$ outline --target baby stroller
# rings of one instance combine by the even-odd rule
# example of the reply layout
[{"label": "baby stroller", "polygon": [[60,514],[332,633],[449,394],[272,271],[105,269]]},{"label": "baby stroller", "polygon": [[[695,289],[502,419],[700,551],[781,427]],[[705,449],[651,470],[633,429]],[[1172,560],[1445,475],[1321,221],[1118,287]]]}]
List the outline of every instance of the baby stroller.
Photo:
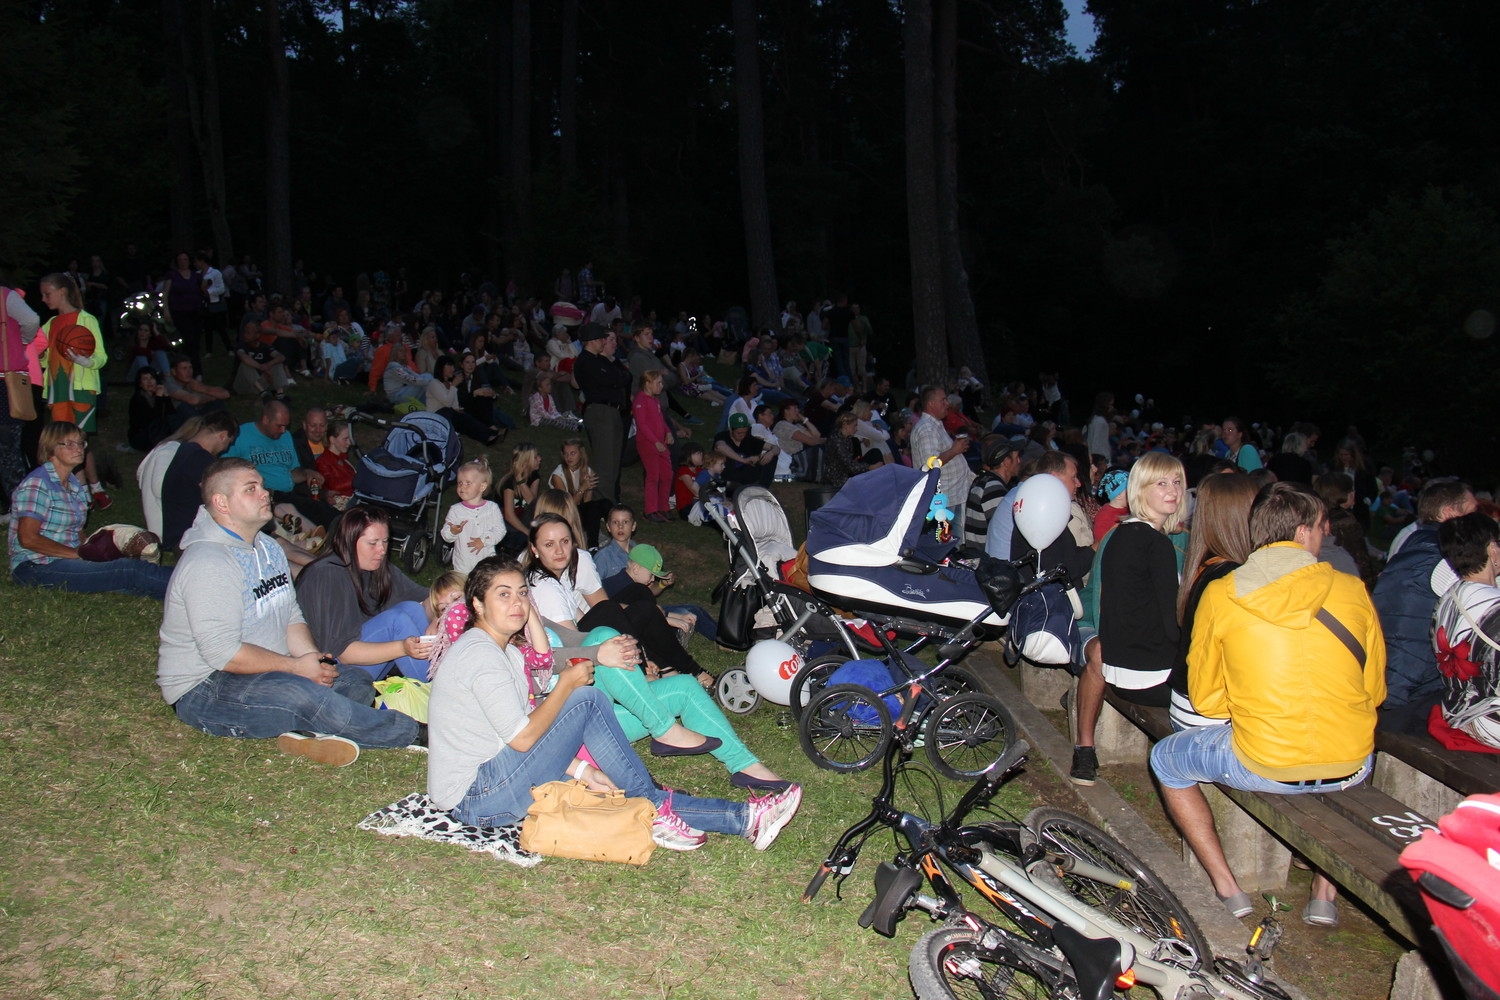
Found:
[{"label": "baby stroller", "polygon": [[455,480],[457,469],[463,459],[460,438],[446,418],[436,413],[414,412],[395,422],[360,414],[352,418],[390,429],[382,445],[361,455],[354,482],[354,502],[383,508],[389,513],[391,553],[398,556],[411,574],[421,572],[434,548],[440,549],[440,559],[447,559],[439,533],[443,514],[441,500],[444,489]]},{"label": "baby stroller", "polygon": [[851,479],[830,502],[811,515],[807,541],[808,581],[814,595],[830,606],[866,616],[905,636],[949,642],[963,629],[977,622],[981,639],[998,639],[1007,621],[1007,612],[991,606],[973,571],[959,564],[941,565],[955,545],[938,543],[924,528],[932,498],[936,492],[940,470],[916,470],[900,465],[887,465]]},{"label": "baby stroller", "polygon": [[[716,481],[704,490],[703,509],[725,537],[730,568],[715,590],[714,597],[720,604],[718,643],[728,648],[745,652],[761,639],[781,638],[802,654],[842,647],[843,659],[859,655],[853,637],[835,611],[810,593],[781,579],[780,564],[797,556],[786,515],[772,492],[761,486],[743,486],[734,491],[722,481]],[[753,710],[760,700],[743,669],[734,669],[721,675],[717,690],[720,702],[727,710],[742,714]]]}]

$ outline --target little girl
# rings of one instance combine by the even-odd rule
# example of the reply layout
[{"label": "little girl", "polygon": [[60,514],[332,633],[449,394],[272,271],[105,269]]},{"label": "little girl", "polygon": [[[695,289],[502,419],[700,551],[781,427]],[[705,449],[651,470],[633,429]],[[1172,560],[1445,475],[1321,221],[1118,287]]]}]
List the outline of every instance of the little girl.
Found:
[{"label": "little girl", "polygon": [[676,501],[676,510],[680,518],[686,520],[693,505],[699,495],[698,475],[704,468],[704,448],[696,443],[688,443],[683,456],[683,462],[677,469],[673,484]]},{"label": "little girl", "polygon": [[452,564],[455,571],[467,574],[479,561],[496,553],[496,544],[506,536],[507,526],[498,504],[483,498],[494,480],[487,457],[482,455],[458,469],[456,490],[460,500],[448,510],[441,533],[443,539],[454,544]]},{"label": "little girl", "polygon": [[668,521],[668,501],[672,477],[670,447],[675,441],[668,428],[658,397],[664,389],[663,372],[657,368],[642,373],[639,390],[633,401],[633,412],[636,428],[636,445],[644,470],[644,519],[662,524]]},{"label": "little girl", "polygon": [[583,420],[575,414],[562,412],[558,407],[552,395],[553,376],[549,373],[539,371],[536,376],[536,390],[528,399],[528,414],[531,425],[541,427],[550,427],[574,431],[581,430]]}]

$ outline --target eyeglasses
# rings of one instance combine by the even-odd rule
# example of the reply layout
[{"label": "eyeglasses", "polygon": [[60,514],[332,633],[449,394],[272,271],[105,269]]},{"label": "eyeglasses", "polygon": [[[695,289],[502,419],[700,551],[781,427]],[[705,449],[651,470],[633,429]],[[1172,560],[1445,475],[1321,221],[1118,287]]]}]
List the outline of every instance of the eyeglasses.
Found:
[{"label": "eyeglasses", "polygon": [[58,448],[66,447],[71,448],[85,449],[89,446],[86,441],[78,440],[68,440],[59,443]]}]

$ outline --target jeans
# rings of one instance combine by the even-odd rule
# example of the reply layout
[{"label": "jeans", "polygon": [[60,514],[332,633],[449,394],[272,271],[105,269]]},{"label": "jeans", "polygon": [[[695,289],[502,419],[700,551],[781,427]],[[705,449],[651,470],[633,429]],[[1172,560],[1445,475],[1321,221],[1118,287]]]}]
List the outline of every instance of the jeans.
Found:
[{"label": "jeans", "polygon": [[334,367],[331,378],[342,380],[355,380],[361,373],[364,364],[362,356],[348,359]]},{"label": "jeans", "polygon": [[634,742],[648,735],[659,736],[664,734],[680,719],[684,726],[701,734],[719,738],[723,745],[711,753],[733,774],[757,762],[758,758],[745,746],[712,698],[694,676],[675,675],[648,682],[639,667],[619,668],[600,666],[595,670],[595,685],[615,702],[615,716],[627,740]]},{"label": "jeans", "polygon": [[236,674],[218,669],[177,701],[173,707],[180,720],[211,735],[251,738],[272,738],[289,731],[304,730],[346,737],[362,747],[384,748],[409,746],[418,736],[419,723],[403,713],[371,708],[375,693],[370,675],[359,668],[344,666],[331,688],[291,672]]},{"label": "jeans", "polygon": [[680,614],[692,614],[696,616],[695,630],[711,642],[717,642],[718,631],[716,622],[712,614],[701,606],[689,604],[679,605],[660,605],[664,612]]},{"label": "jeans", "polygon": [[392,390],[386,391],[387,401],[393,406],[401,402],[412,400],[420,400],[425,397],[426,385],[431,379],[432,375],[422,375],[420,383],[412,384],[403,384]]},{"label": "jeans", "polygon": [[1293,783],[1285,783],[1264,777],[1248,769],[1239,759],[1232,747],[1233,725],[1219,725],[1194,728],[1175,733],[1160,740],[1152,749],[1150,756],[1151,767],[1164,787],[1177,789],[1190,787],[1201,782],[1212,782],[1247,791],[1274,794],[1297,794],[1339,791],[1360,783],[1369,773],[1373,764],[1373,753],[1354,774],[1340,781],[1311,780]]},{"label": "jeans", "polygon": [[107,562],[93,562],[77,559],[55,559],[47,563],[28,561],[18,564],[12,571],[13,580],[19,585],[50,589],[62,589],[77,593],[124,593],[150,597],[160,601],[164,599],[172,569],[136,559],[123,558]]},{"label": "jeans", "polygon": [[[630,797],[645,797],[660,809],[669,799],[669,793],[656,788],[640,757],[634,752],[616,720],[607,695],[592,686],[572,691],[556,719],[527,752],[507,747],[480,766],[468,792],[453,812],[462,822],[488,828],[521,821],[532,803],[531,788],[551,780],[567,780],[566,769],[585,743],[597,766]],[[675,792],[670,795],[672,809],[691,826],[704,831],[744,836],[749,826],[749,808],[744,804],[721,799],[700,798]]]},{"label": "jeans", "polygon": [[[428,624],[426,612],[420,602],[408,601],[398,603],[371,618],[361,626],[359,637],[362,642],[379,643],[403,640],[411,636],[424,634]],[[402,676],[419,681],[427,681],[429,664],[427,660],[420,660],[404,655],[391,661],[373,665],[359,665],[353,668],[367,672],[373,680],[380,680],[390,673],[393,667],[400,669]]]}]

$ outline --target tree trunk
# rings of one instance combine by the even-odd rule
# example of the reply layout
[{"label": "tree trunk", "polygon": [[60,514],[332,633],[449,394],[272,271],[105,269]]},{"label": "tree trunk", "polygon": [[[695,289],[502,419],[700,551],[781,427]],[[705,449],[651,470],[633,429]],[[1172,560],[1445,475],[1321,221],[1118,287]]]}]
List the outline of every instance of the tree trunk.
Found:
[{"label": "tree trunk", "polygon": [[294,295],[292,272],[293,255],[290,210],[289,91],[289,84],[278,0],[262,0],[268,51],[268,77],[265,89],[267,256],[265,270],[269,290]]},{"label": "tree trunk", "polygon": [[983,384],[989,385],[986,363],[961,245],[958,194],[958,146],[956,96],[957,0],[937,0],[936,38],[937,166],[937,191],[940,244],[948,341],[951,357],[963,360]]},{"label": "tree trunk", "polygon": [[752,321],[756,329],[776,328],[779,312],[764,158],[764,130],[755,0],[733,0],[735,61],[734,78],[738,118],[738,148],[742,213],[745,236]]},{"label": "tree trunk", "polygon": [[946,378],[949,358],[943,304],[942,261],[938,231],[932,38],[932,0],[907,0],[904,37],[907,194],[913,302],[914,350],[918,380],[923,384],[939,383]]},{"label": "tree trunk", "polygon": [[560,157],[561,169],[564,177],[570,179],[576,174],[578,141],[577,128],[578,22],[579,0],[563,0],[560,63],[559,106]]},{"label": "tree trunk", "polygon": [[234,249],[227,217],[226,188],[215,40],[212,21],[213,0],[199,0],[199,37],[202,56],[201,81],[200,95],[194,120],[196,140],[203,172],[205,193],[213,237],[217,267],[234,261]]},{"label": "tree trunk", "polygon": [[531,61],[530,0],[513,0],[512,17],[512,94],[511,137],[509,155],[511,180],[510,195],[515,226],[511,229],[505,274],[497,275],[503,286],[505,278],[514,277],[522,287],[529,287],[523,242],[528,231],[531,188],[530,123],[531,83]]},{"label": "tree trunk", "polygon": [[192,252],[193,235],[194,157],[191,102],[186,68],[183,57],[190,43],[181,0],[162,0],[161,12],[164,40],[163,55],[168,94],[167,129],[170,156],[169,229],[172,253],[183,251]]}]

